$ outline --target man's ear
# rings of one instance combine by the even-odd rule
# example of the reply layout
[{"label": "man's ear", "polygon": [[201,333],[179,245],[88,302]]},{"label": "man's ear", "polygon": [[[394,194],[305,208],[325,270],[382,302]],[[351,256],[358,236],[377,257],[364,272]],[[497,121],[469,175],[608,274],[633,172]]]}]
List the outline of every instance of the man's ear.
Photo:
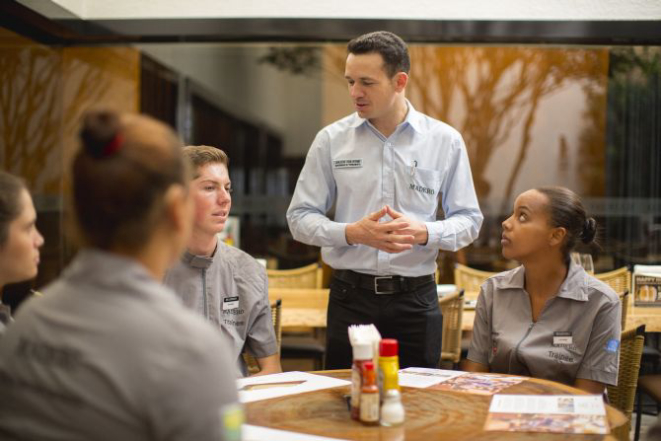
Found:
[{"label": "man's ear", "polygon": [[563,227],[557,227],[553,229],[549,240],[549,244],[552,246],[557,246],[563,243],[567,234],[567,230]]},{"label": "man's ear", "polygon": [[409,77],[407,73],[403,72],[400,72],[395,75],[394,80],[395,88],[397,92],[401,92],[405,89],[408,82]]}]

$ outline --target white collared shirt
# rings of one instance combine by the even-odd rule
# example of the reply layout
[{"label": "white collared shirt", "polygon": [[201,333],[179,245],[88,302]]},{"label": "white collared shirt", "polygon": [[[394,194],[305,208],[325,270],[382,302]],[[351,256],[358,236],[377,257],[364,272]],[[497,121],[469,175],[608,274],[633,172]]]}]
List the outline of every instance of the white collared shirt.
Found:
[{"label": "white collared shirt", "polygon": [[[444,123],[418,112],[407,101],[409,110],[405,119],[387,139],[367,121],[354,113],[321,130],[317,135],[309,151],[287,214],[288,223],[295,240],[322,247],[323,260],[335,269],[349,269],[366,274],[417,276],[435,273],[438,248],[454,251],[466,246],[477,238],[483,217],[480,211],[473,183],[467,152],[462,138],[458,131]],[[345,226],[381,209],[386,205],[412,218],[425,223],[428,231],[427,245],[416,245],[410,250],[395,255],[364,245],[347,245],[345,233]],[[440,202],[445,216],[445,220],[436,220]],[[328,212],[335,205],[333,220],[329,219]]]}]

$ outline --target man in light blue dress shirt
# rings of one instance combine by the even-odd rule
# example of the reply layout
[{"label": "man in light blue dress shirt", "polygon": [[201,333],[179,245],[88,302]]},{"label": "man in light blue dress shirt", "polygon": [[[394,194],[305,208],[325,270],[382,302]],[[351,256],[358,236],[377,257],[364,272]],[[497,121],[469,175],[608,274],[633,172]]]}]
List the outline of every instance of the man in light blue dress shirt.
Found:
[{"label": "man in light blue dress shirt", "polygon": [[[317,135],[309,151],[287,214],[288,223],[295,240],[322,247],[322,257],[334,270],[328,309],[326,369],[348,368],[353,358],[346,328],[351,324],[374,323],[384,338],[399,339],[400,365],[436,367],[440,358],[442,319],[438,306],[434,278],[438,249],[456,251],[476,239],[483,219],[475,193],[467,152],[461,135],[450,126],[416,111],[405,96],[410,62],[406,45],[396,34],[380,31],[358,37],[349,42],[345,75],[356,112],[322,129]],[[445,219],[436,220],[440,200]],[[335,209],[332,221],[328,213],[334,205]]]}]

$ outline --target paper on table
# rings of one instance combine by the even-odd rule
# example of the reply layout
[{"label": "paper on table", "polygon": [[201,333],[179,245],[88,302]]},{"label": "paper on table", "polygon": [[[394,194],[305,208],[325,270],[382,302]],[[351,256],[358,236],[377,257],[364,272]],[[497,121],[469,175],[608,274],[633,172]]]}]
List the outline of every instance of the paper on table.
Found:
[{"label": "paper on table", "polygon": [[262,427],[244,424],[242,427],[242,440],[245,441],[347,441],[338,439],[299,433]]},{"label": "paper on table", "polygon": [[399,386],[418,388],[425,388],[442,382],[455,377],[465,374],[467,372],[425,368],[411,367],[399,371]]},{"label": "paper on table", "polygon": [[485,430],[494,431],[506,431],[566,433],[592,433],[605,434],[609,433],[609,429],[602,395],[579,396],[571,395],[495,395],[492,400],[485,426]]},{"label": "paper on table", "polygon": [[246,403],[283,396],[296,394],[318,390],[350,385],[349,381],[341,380],[324,376],[295,371],[290,372],[238,379],[237,386],[239,393],[239,402]]}]

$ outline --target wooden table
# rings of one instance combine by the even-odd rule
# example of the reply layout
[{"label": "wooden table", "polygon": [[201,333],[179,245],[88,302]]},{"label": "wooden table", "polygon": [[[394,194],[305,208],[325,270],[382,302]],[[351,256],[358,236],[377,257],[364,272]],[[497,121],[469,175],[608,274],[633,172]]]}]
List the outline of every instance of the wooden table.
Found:
[{"label": "wooden table", "polygon": [[[482,429],[486,418],[491,397],[471,394],[424,389],[402,388],[402,398],[406,411],[406,423],[398,428],[388,428],[376,426],[369,427],[351,420],[344,396],[350,393],[350,386],[337,388],[249,403],[245,405],[247,423],[272,428],[335,438],[366,441],[496,440],[591,440],[614,439],[610,436],[500,432],[486,432]],[[584,394],[584,392],[568,386],[544,380],[530,379],[506,389],[500,393],[513,394]],[[621,427],[626,421],[626,417],[616,409],[607,405],[607,416],[612,428]],[[323,375],[350,380],[350,370],[317,372]]]}]

